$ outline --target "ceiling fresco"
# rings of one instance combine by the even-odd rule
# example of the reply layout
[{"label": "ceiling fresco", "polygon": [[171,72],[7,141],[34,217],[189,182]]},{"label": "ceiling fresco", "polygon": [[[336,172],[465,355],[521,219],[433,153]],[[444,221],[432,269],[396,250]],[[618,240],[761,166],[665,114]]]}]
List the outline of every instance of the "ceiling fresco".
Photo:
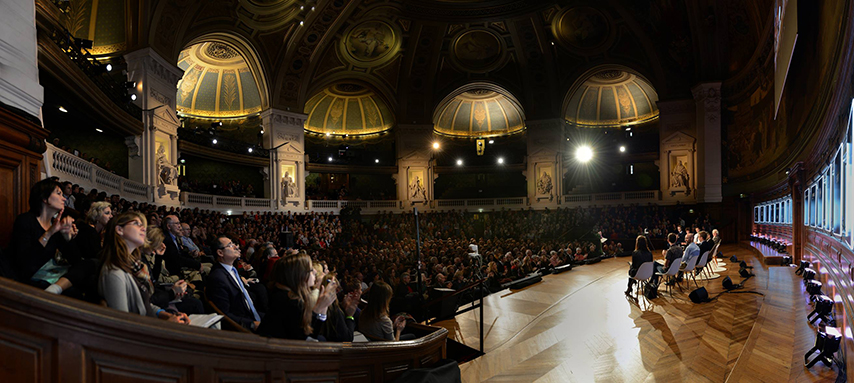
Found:
[{"label": "ceiling fresco", "polygon": [[595,74],[581,84],[570,97],[565,112],[565,120],[573,125],[581,127],[622,127],[646,123],[658,119],[659,113],[657,105],[658,95],[652,85],[645,79],[629,72],[618,70],[606,70]]},{"label": "ceiling fresco", "polygon": [[521,132],[525,127],[523,113],[515,100],[503,94],[489,90],[471,90],[458,95],[445,104],[438,116],[434,129],[437,133],[450,136],[463,137],[496,137]]},{"label": "ceiling fresco", "polygon": [[309,132],[339,136],[354,135],[364,135],[378,133],[391,129],[394,124],[393,115],[386,103],[373,91],[360,85],[349,83],[342,83],[333,85],[319,92],[307,101],[304,112],[308,115],[305,128]]},{"label": "ceiling fresco", "polygon": [[181,52],[178,59],[178,66],[185,72],[178,84],[176,100],[178,111],[185,115],[216,118],[234,118],[260,112],[262,103],[258,86],[246,62],[239,52],[228,45],[217,42],[195,44]]}]

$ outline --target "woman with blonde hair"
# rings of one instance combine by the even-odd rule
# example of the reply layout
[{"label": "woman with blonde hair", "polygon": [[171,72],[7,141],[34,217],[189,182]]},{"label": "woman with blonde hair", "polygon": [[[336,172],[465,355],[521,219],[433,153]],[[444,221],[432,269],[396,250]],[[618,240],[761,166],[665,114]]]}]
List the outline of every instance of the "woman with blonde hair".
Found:
[{"label": "woman with blonde hair", "polygon": [[159,318],[179,323],[189,323],[189,318],[183,313],[172,314],[149,302],[154,288],[148,272],[148,268],[140,259],[140,249],[146,242],[146,217],[139,212],[126,212],[110,220],[105,230],[104,245],[101,255],[102,265],[98,286],[109,307],[122,311]]},{"label": "woman with blonde hair", "polygon": [[271,273],[269,303],[269,309],[257,329],[258,335],[280,338],[302,340],[317,340],[322,326],[327,318],[327,310],[336,297],[337,289],[337,283],[333,281],[325,286],[321,287],[317,299],[313,298],[311,291],[316,282],[316,272],[312,265],[311,259],[304,253],[283,257],[275,263]]},{"label": "woman with blonde hair", "polygon": [[146,234],[146,242],[141,248],[141,260],[146,266],[150,274],[150,278],[154,285],[154,291],[151,297],[151,302],[160,307],[166,307],[172,305],[179,311],[188,314],[204,314],[204,308],[202,302],[190,294],[188,290],[189,284],[183,279],[177,281],[167,288],[162,287],[158,282],[159,276],[153,274],[153,270],[158,269],[153,266],[159,262],[162,264],[166,246],[164,242],[165,236],[162,230],[155,226],[148,226]]}]

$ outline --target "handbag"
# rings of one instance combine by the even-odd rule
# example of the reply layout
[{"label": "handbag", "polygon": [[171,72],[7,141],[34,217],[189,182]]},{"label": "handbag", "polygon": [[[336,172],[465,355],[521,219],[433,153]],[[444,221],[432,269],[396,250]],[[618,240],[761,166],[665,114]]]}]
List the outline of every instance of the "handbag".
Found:
[{"label": "handbag", "polygon": [[70,265],[61,265],[56,262],[55,258],[53,258],[48,261],[30,278],[35,281],[44,281],[53,284],[66,274],[70,268]]}]

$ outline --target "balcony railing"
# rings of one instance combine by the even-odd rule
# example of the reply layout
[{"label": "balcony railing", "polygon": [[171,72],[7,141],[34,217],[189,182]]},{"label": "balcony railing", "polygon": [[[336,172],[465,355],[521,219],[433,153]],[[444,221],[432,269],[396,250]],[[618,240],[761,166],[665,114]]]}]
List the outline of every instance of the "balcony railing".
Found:
[{"label": "balcony railing", "polygon": [[600,206],[607,205],[657,203],[660,199],[660,192],[657,190],[650,190],[648,191],[616,192],[610,193],[586,194],[576,194],[563,196],[563,200],[561,206],[566,206],[570,207],[592,205],[598,205]]},{"label": "balcony railing", "polygon": [[130,180],[112,173],[61,149],[57,148],[50,143],[46,143],[47,149],[44,156],[45,173],[49,177],[56,176],[62,181],[68,181],[78,184],[87,189],[97,189],[108,194],[117,194],[128,200],[140,202],[153,202],[153,188],[141,183]]}]

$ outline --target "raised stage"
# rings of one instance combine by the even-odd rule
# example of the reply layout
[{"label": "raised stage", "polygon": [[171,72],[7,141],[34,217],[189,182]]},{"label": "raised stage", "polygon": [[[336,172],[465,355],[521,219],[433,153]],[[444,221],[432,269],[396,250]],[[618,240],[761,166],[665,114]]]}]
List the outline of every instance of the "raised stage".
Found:
[{"label": "raised stage", "polygon": [[[629,258],[614,258],[556,275],[545,276],[541,282],[518,291],[505,290],[485,298],[484,319],[485,355],[460,366],[464,382],[642,382],[651,381],[674,382],[827,382],[836,379],[838,369],[818,364],[808,370],[803,366],[803,354],[815,344],[815,330],[805,319],[810,310],[799,276],[794,275],[794,268],[762,265],[753,247],[723,244],[720,250],[728,257],[735,255],[753,266],[756,276],[747,280],[743,291],[755,291],[764,294],[726,293],[711,303],[695,304],[688,299],[688,293],[695,288],[693,282],[683,293],[674,288],[672,297],[661,288],[657,299],[637,302],[624,296]],[[438,324],[449,329],[449,336],[474,348],[479,348],[477,309]],[[703,282],[698,278],[697,283],[707,289],[712,298],[722,292],[721,278]],[[726,271],[717,272],[739,284],[738,266],[727,259]]]}]

